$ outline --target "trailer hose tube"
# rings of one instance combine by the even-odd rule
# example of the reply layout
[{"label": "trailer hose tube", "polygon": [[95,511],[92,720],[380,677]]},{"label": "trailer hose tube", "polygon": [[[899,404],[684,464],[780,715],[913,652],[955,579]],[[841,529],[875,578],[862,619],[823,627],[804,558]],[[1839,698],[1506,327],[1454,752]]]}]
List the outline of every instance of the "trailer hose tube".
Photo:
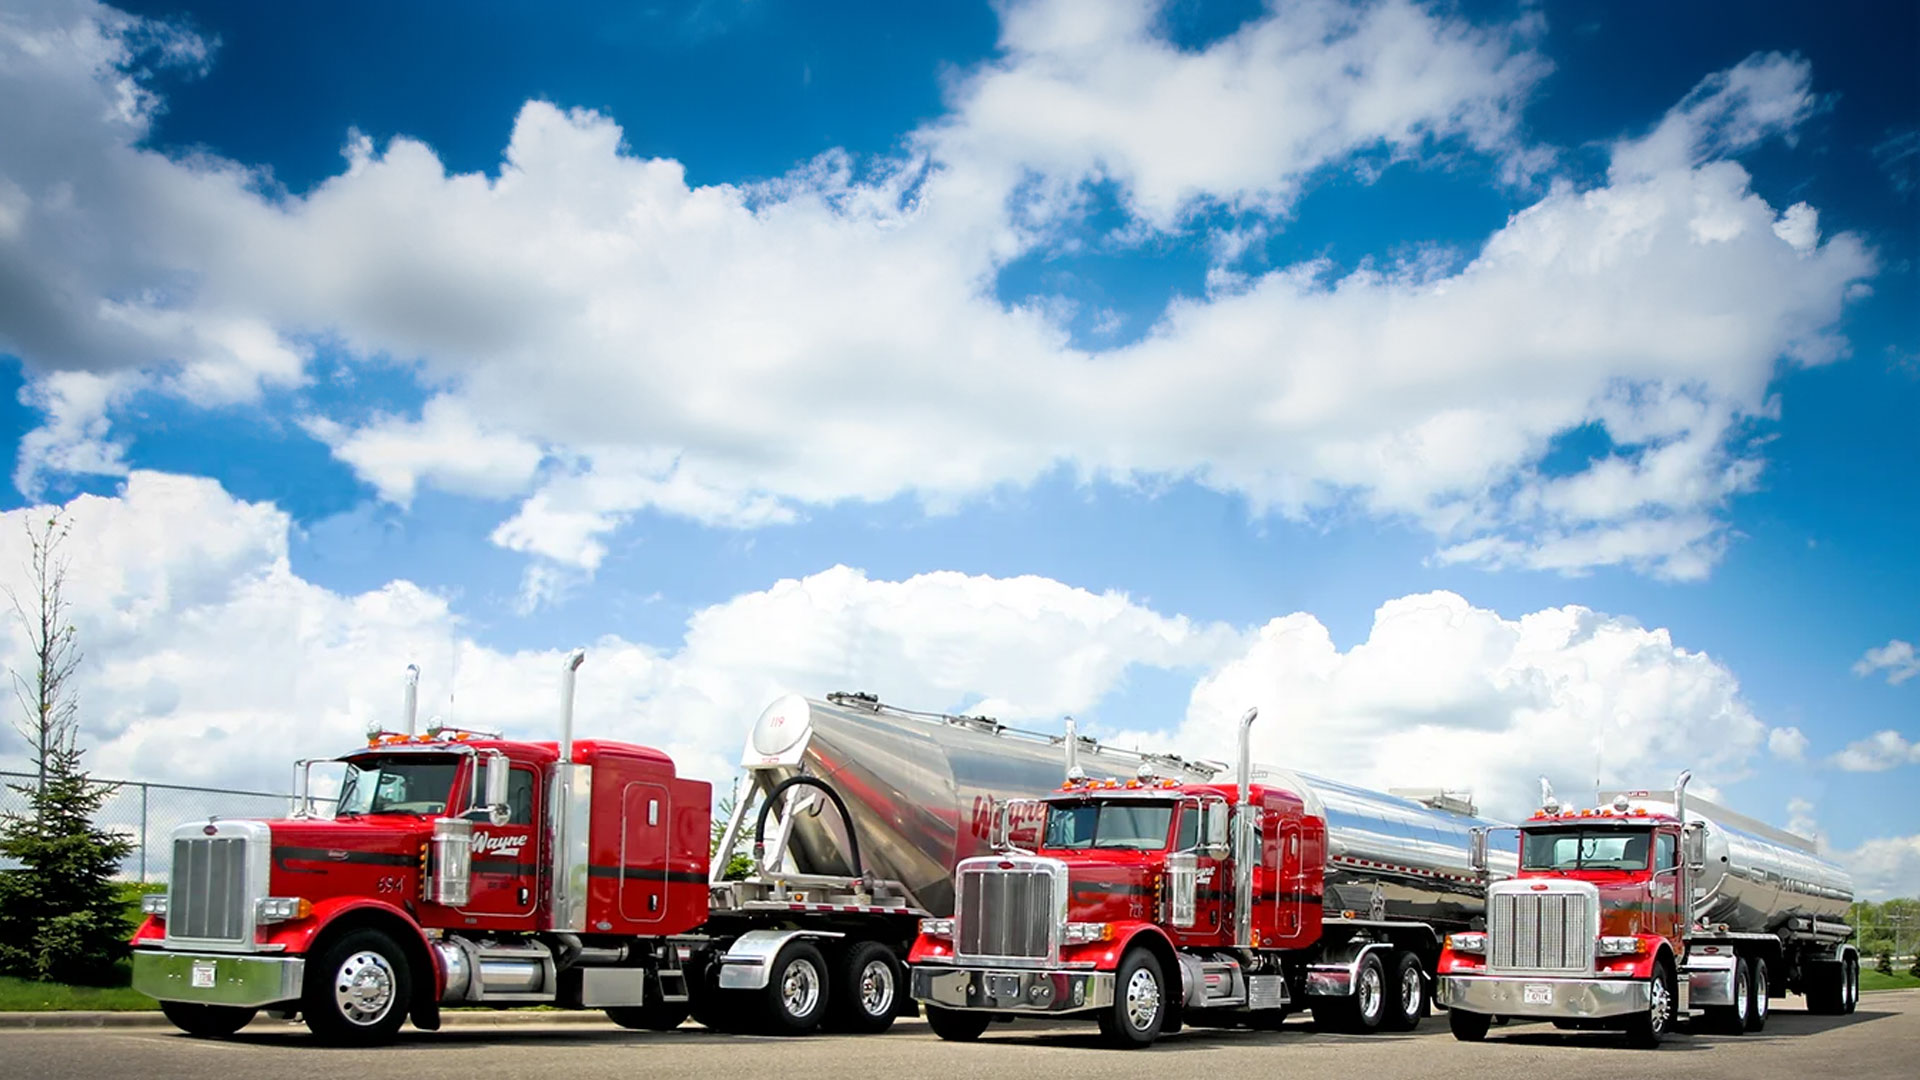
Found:
[{"label": "trailer hose tube", "polygon": [[848,809],[836,791],[822,780],[810,776],[800,775],[782,781],[769,792],[759,811],[756,823],[753,850],[756,866],[764,866],[765,828],[770,813],[780,796],[790,788],[797,786],[810,786],[823,791],[839,813],[848,837],[849,855],[853,877],[865,877],[860,854],[858,837]]}]

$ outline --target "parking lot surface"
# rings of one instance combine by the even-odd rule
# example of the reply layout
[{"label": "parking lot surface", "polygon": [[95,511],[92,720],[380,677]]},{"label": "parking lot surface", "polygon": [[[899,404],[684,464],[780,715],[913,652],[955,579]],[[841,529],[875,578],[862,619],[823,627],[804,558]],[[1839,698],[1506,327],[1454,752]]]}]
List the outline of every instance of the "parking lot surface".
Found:
[{"label": "parking lot surface", "polygon": [[1508,1024],[1482,1045],[1457,1043],[1439,1016],[1411,1035],[1340,1036],[1319,1033],[1303,1015],[1276,1032],[1188,1029],[1145,1051],[1123,1052],[1100,1048],[1092,1025],[997,1025],[977,1044],[942,1043],[920,1021],[904,1021],[884,1036],[819,1036],[801,1039],[713,1035],[692,1023],[672,1033],[630,1032],[606,1024],[480,1023],[424,1034],[407,1028],[398,1044],[373,1050],[334,1050],[312,1044],[301,1025],[261,1020],[225,1042],[190,1039],[166,1027],[0,1030],[0,1076],[64,1080],[350,1076],[357,1080],[474,1080],[486,1077],[739,1079],[807,1075],[870,1080],[882,1077],[999,1080],[1028,1077],[1198,1077],[1204,1080],[1270,1080],[1282,1076],[1505,1080],[1594,1077],[1616,1080],[1658,1076],[1752,1080],[1794,1077],[1901,1078],[1920,1077],[1920,990],[1867,994],[1853,1016],[1813,1016],[1800,1011],[1798,998],[1777,1005],[1766,1032],[1737,1037],[1677,1033],[1659,1051],[1629,1051],[1606,1033],[1563,1032],[1543,1024]]}]

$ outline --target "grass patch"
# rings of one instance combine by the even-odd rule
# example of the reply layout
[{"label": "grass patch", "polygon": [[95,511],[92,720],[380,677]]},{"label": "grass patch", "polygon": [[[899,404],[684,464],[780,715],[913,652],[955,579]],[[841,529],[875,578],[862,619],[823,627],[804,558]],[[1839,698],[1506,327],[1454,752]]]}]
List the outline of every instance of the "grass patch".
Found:
[{"label": "grass patch", "polygon": [[1920,978],[1906,972],[1897,969],[1894,975],[1885,975],[1869,967],[1863,967],[1860,973],[1860,986],[1862,991],[1920,988]]},{"label": "grass patch", "polygon": [[0,976],[0,1011],[154,1011],[159,1007],[155,1000],[126,986],[116,987],[81,987]]}]

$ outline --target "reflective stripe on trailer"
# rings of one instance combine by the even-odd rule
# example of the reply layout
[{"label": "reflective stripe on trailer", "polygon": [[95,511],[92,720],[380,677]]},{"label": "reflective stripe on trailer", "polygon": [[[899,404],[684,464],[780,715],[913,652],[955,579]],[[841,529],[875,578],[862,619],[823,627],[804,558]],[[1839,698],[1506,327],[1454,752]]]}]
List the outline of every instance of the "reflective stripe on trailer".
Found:
[{"label": "reflective stripe on trailer", "polygon": [[1364,859],[1342,855],[1332,856],[1330,861],[1349,866],[1383,870],[1440,880],[1456,881],[1466,883],[1477,883],[1480,879],[1474,876],[1462,875],[1375,860]]}]

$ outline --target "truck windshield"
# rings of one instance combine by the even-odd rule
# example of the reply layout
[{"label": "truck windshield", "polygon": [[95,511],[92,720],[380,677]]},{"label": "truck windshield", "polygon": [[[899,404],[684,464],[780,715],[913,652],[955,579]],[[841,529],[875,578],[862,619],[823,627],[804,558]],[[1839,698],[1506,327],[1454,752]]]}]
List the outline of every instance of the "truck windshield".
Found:
[{"label": "truck windshield", "polygon": [[1537,870],[1567,870],[1590,869],[1639,870],[1648,867],[1649,831],[1608,828],[1600,829],[1544,830],[1525,832],[1522,869]]},{"label": "truck windshield", "polygon": [[1167,846],[1173,811],[1171,803],[1094,803],[1051,806],[1048,813],[1044,847],[1056,849],[1090,849],[1159,850]]},{"label": "truck windshield", "polygon": [[444,812],[458,771],[458,760],[450,757],[391,756],[354,758],[348,762],[339,798],[337,818],[365,814],[439,814]]}]

